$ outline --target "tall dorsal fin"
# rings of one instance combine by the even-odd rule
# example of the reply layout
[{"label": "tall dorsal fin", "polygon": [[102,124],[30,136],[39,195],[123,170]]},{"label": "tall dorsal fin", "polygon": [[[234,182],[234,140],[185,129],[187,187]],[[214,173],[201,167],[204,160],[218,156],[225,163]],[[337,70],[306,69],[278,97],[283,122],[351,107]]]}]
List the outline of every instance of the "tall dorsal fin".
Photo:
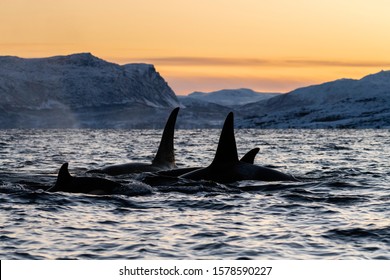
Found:
[{"label": "tall dorsal fin", "polygon": [[240,160],[242,162],[253,164],[254,164],[254,161],[256,156],[260,149],[259,148],[255,148],[251,150],[244,155]]},{"label": "tall dorsal fin", "polygon": [[64,163],[61,167],[58,174],[57,179],[55,186],[48,189],[48,191],[55,191],[62,187],[62,186],[66,186],[68,184],[72,177],[69,172],[68,169],[68,163]]},{"label": "tall dorsal fin", "polygon": [[174,147],[174,133],[175,125],[179,109],[181,108],[177,107],[171,113],[166,123],[162,136],[158,150],[155,157],[152,162],[154,164],[175,164]]},{"label": "tall dorsal fin", "polygon": [[231,163],[238,162],[238,156],[235,138],[234,133],[234,117],[233,112],[230,112],[226,118],[224,123],[220,137],[216,153],[212,164],[221,163]]}]

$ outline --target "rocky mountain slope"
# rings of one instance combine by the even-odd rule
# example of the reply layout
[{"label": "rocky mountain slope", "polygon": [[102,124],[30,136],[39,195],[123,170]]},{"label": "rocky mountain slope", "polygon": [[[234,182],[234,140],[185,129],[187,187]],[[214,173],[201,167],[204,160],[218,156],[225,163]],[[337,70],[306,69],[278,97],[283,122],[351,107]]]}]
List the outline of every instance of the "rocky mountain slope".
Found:
[{"label": "rocky mountain slope", "polygon": [[153,65],[143,64],[134,64],[120,65],[104,61],[88,53],[83,53],[64,56],[58,56],[47,58],[29,59],[7,56],[0,57],[0,128],[162,128],[168,115],[174,107],[182,106],[178,119],[178,128],[200,128],[211,127],[220,128],[226,115],[231,111],[235,112],[236,126],[246,128],[390,128],[390,71],[384,71],[367,76],[359,80],[343,79],[298,89],[286,94],[279,94],[273,97],[269,94],[260,94],[248,89],[226,90],[209,93],[194,93],[189,96],[177,98],[173,91],[155,69]]},{"label": "rocky mountain slope", "polygon": [[342,79],[318,85],[298,89],[286,94],[282,95],[266,100],[242,106],[236,109],[239,111],[247,112],[245,117],[239,121],[239,126],[244,127],[267,128],[383,128],[390,127],[390,71],[382,71],[376,74],[369,75],[359,80],[347,79]]},{"label": "rocky mountain slope", "polygon": [[154,122],[156,126],[162,126],[159,114],[179,105],[176,95],[161,76],[155,70],[153,65],[143,64],[130,64],[122,66],[102,60],[88,53],[73,54],[73,55],[34,59],[28,59],[6,56],[0,58],[0,128],[15,127],[126,127],[148,126]]}]

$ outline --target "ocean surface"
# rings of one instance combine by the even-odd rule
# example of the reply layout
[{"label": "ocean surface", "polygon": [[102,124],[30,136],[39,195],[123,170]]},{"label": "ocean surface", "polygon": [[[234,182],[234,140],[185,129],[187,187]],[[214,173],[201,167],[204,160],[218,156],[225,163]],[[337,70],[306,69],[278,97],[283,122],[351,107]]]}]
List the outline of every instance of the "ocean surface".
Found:
[{"label": "ocean surface", "polygon": [[[390,130],[235,130],[236,138],[240,157],[255,146],[261,148],[255,163],[292,174],[301,180],[300,182],[268,182],[245,181],[230,185],[225,185],[208,182],[174,181],[146,183],[145,176],[106,177],[121,183],[127,187],[122,194],[100,196],[59,192],[53,193],[44,191],[55,183],[59,168],[65,162],[69,162],[69,172],[75,176],[86,176],[85,171],[113,164],[135,161],[150,162],[156,152],[162,131],[158,130],[0,130],[0,259],[271,259],[390,259]],[[176,161],[179,167],[196,166],[207,166],[213,158],[221,130],[175,130]]]}]

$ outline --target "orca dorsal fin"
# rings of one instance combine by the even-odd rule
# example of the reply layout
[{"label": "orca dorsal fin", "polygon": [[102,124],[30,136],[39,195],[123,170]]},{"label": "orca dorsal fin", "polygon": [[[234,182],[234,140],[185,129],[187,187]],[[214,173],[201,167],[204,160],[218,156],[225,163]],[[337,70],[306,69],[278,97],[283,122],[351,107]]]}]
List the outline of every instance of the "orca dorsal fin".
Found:
[{"label": "orca dorsal fin", "polygon": [[254,164],[254,161],[256,156],[260,149],[259,148],[255,148],[251,150],[244,155],[240,160],[242,162],[248,163],[250,164]]},{"label": "orca dorsal fin", "polygon": [[230,112],[226,118],[221,132],[217,149],[214,159],[212,164],[229,163],[235,163],[239,161],[238,158],[237,148],[235,139],[234,130],[234,117],[233,112]]},{"label": "orca dorsal fin", "polygon": [[178,112],[180,108],[176,107],[171,113],[167,121],[163,132],[158,150],[155,157],[152,162],[152,164],[158,165],[162,164],[163,165],[167,164],[171,165],[175,165],[174,146],[174,131]]},{"label": "orca dorsal fin", "polygon": [[69,172],[68,169],[68,163],[64,163],[61,167],[58,174],[56,183],[54,186],[54,187],[49,188],[48,191],[56,191],[60,189],[61,189],[62,186],[66,186],[68,184],[72,177]]}]

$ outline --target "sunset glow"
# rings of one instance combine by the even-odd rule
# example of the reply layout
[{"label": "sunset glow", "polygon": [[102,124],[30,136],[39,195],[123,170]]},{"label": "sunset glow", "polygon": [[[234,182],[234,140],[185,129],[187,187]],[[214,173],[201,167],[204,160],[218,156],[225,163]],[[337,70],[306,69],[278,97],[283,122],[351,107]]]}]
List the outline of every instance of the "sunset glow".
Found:
[{"label": "sunset glow", "polygon": [[390,38],[388,34],[390,27],[390,2],[382,0],[329,1],[301,0],[292,1],[284,0],[267,1],[263,0],[188,0],[145,1],[131,0],[73,0],[61,1],[39,0],[0,0],[0,55],[11,55],[23,57],[43,57],[81,52],[90,52],[97,57],[121,64],[136,62],[153,63],[177,94],[187,94],[193,91],[208,91],[221,89],[246,87],[259,91],[287,92],[298,87],[340,78],[359,78],[368,74],[390,69]]}]

